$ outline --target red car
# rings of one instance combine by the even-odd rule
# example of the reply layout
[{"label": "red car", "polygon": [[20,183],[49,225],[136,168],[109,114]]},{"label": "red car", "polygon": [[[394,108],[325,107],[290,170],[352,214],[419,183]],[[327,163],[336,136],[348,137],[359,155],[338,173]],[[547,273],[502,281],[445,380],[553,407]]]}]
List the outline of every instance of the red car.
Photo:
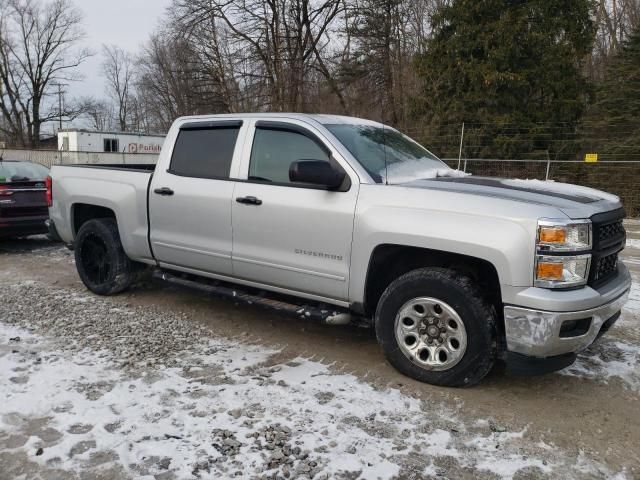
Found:
[{"label": "red car", "polygon": [[31,235],[48,233],[47,221],[49,217],[47,195],[46,180],[49,173],[49,169],[39,164],[23,161],[0,160],[0,238],[19,237]]}]

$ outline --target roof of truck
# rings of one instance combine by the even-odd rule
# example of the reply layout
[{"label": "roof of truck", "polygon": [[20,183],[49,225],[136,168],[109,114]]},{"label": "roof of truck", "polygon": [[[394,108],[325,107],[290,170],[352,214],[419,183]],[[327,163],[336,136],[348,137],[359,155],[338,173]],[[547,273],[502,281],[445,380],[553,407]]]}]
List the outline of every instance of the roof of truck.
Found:
[{"label": "roof of truck", "polygon": [[248,113],[222,114],[204,115],[183,117],[181,120],[203,120],[219,118],[272,118],[283,118],[303,120],[312,120],[322,124],[354,124],[383,125],[376,121],[355,117],[327,114],[290,113],[283,112],[271,113],[263,113]]}]

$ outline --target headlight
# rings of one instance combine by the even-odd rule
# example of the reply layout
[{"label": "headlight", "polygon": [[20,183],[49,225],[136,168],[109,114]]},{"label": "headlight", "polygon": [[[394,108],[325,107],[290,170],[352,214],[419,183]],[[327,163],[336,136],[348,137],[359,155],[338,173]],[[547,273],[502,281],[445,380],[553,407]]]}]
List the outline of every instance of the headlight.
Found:
[{"label": "headlight", "polygon": [[561,252],[573,252],[590,250],[592,243],[591,223],[589,220],[576,222],[565,222],[561,220],[540,220],[538,223],[538,251]]},{"label": "headlight", "polygon": [[587,283],[591,258],[590,254],[585,255],[573,256],[553,256],[537,255],[535,269],[536,273],[535,278],[535,286],[546,288],[563,288],[581,286]]},{"label": "headlight", "polygon": [[582,253],[592,250],[592,233],[591,222],[586,220],[569,221],[565,220],[545,219],[538,222],[534,281],[534,286],[546,288],[562,288],[577,287],[585,285],[588,279],[591,259],[591,253]]}]

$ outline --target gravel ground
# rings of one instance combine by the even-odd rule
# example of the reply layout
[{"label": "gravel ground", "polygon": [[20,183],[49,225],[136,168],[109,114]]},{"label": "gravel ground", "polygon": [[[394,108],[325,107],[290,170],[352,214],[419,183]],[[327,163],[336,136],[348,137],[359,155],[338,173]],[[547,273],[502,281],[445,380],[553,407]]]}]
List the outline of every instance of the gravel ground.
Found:
[{"label": "gravel ground", "polygon": [[0,246],[0,383],[5,400],[0,407],[0,478],[107,478],[181,479],[186,478],[518,478],[639,478],[638,419],[640,348],[640,292],[636,281],[631,301],[618,326],[566,371],[538,379],[519,380],[495,372],[482,387],[464,390],[439,389],[409,381],[379,362],[371,332],[296,325],[263,313],[152,284],[108,300],[91,295],[77,282],[70,252],[41,240]]}]

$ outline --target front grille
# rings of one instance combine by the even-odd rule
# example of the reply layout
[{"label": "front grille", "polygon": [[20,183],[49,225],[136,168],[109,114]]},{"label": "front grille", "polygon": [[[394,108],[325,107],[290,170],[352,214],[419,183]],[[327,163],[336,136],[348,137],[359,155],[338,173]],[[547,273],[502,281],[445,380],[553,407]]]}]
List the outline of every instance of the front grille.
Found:
[{"label": "front grille", "polygon": [[605,279],[614,274],[617,269],[618,259],[618,253],[614,253],[598,259],[594,266],[593,278],[594,282],[598,282],[600,280]]},{"label": "front grille", "polygon": [[618,253],[624,249],[626,238],[626,233],[623,225],[624,211],[621,209],[603,214],[594,215],[591,219],[593,228],[593,254],[588,284],[593,287],[599,286],[605,283],[616,275],[618,264]]},{"label": "front grille", "polygon": [[617,241],[621,236],[625,236],[625,231],[622,220],[620,220],[615,222],[599,226],[598,233],[598,243],[601,245],[605,244],[611,241]]}]

